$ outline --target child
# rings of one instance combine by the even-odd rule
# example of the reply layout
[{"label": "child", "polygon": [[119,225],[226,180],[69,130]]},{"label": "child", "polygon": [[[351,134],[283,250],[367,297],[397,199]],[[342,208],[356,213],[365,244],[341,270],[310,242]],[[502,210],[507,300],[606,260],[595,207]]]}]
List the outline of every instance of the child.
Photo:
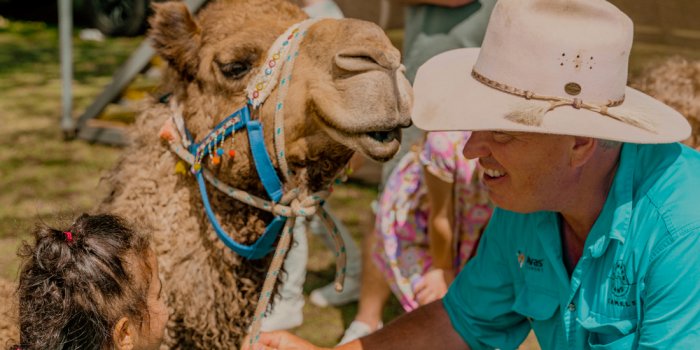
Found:
[{"label": "child", "polygon": [[158,276],[157,260],[147,237],[133,230],[120,218],[110,215],[82,215],[67,230],[59,230],[41,226],[34,231],[34,246],[24,243],[19,253],[23,260],[17,294],[19,299],[20,342],[9,349],[33,350],[38,349],[122,349],[139,350],[158,349],[163,336],[167,312],[161,293],[162,286]]},{"label": "child", "polygon": [[463,157],[462,150],[471,133],[467,132],[432,132],[427,134],[420,150],[412,150],[404,156],[389,177],[379,200],[374,233],[368,237],[364,249],[371,249],[374,263],[363,264],[360,300],[358,313],[339,343],[343,344],[381,328],[382,308],[392,291],[407,312],[443,297],[449,285],[467,261],[474,255],[479,238],[490,217],[492,209],[486,189],[480,182],[481,177],[476,160],[468,160]]}]

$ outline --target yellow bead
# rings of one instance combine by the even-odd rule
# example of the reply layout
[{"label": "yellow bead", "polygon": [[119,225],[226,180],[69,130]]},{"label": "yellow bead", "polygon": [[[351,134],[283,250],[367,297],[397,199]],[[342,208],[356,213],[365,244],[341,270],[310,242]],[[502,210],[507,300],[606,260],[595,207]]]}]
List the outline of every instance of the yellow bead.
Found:
[{"label": "yellow bead", "polygon": [[187,173],[187,170],[184,162],[182,161],[178,161],[175,167],[175,173],[177,174],[181,174],[183,175]]}]

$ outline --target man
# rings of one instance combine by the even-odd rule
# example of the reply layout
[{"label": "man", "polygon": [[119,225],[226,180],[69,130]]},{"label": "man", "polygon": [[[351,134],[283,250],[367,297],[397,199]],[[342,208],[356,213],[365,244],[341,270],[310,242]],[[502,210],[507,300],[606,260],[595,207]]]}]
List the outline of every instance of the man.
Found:
[{"label": "man", "polygon": [[[404,316],[373,335],[347,345],[341,349],[515,349],[533,328],[542,349],[696,349],[700,341],[700,214],[697,210],[700,196],[700,153],[676,142],[690,136],[690,127],[680,114],[652,98],[625,86],[628,58],[632,41],[632,24],[628,17],[604,0],[500,0],[495,8],[481,49],[452,50],[433,59],[420,69],[415,83],[414,123],[425,130],[474,130],[463,154],[480,160],[492,200],[498,207],[481,241],[476,257],[467,264],[443,299]],[[308,343],[287,334],[264,334],[263,344],[282,349],[314,348]]]}]

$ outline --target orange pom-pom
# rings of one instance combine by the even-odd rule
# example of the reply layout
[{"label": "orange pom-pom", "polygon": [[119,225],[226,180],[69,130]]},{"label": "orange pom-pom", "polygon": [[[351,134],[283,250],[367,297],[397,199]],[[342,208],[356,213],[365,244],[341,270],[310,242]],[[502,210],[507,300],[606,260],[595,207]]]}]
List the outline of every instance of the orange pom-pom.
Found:
[{"label": "orange pom-pom", "polygon": [[214,156],[211,158],[212,164],[217,165],[220,163],[221,159],[219,156]]},{"label": "orange pom-pom", "polygon": [[159,136],[162,140],[171,141],[174,139],[174,138],[170,130],[166,129],[162,129]]},{"label": "orange pom-pom", "polygon": [[234,157],[236,153],[236,151],[232,149],[228,151],[228,154],[230,157]]}]

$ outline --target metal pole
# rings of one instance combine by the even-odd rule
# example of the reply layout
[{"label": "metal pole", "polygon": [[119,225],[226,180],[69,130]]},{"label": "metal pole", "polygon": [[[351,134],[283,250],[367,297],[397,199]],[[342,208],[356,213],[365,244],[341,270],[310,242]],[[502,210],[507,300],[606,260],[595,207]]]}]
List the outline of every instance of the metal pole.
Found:
[{"label": "metal pole", "polygon": [[58,0],[59,12],[59,29],[60,51],[62,91],[62,108],[61,127],[66,138],[73,138],[75,135],[75,128],[72,116],[72,80],[73,76],[72,65],[72,0]]},{"label": "metal pole", "polygon": [[[126,62],[114,73],[112,81],[110,83],[77,120],[78,121],[71,125],[72,129],[78,130],[81,138],[84,136],[92,141],[96,134],[92,133],[86,134],[82,132],[88,121],[98,116],[108,104],[117,99],[122,92],[139,72],[140,72],[147,66],[155,52],[149,40],[145,39],[140,45],[130,56]],[[191,12],[195,12],[209,0],[184,0]],[[113,144],[118,141],[109,141]]]}]

